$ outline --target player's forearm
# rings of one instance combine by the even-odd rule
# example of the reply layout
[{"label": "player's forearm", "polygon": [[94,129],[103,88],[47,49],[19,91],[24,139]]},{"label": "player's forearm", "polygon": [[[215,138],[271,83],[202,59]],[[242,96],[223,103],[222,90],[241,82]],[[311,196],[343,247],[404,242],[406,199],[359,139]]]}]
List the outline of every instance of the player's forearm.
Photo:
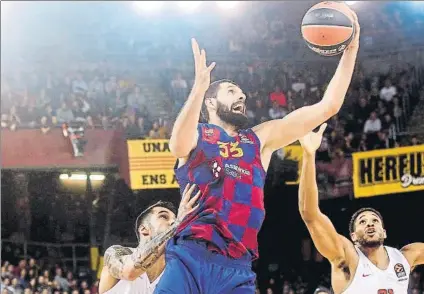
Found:
[{"label": "player's forearm", "polygon": [[357,48],[353,48],[344,53],[340,61],[336,71],[327,88],[324,94],[323,98],[321,102],[325,108],[329,110],[330,117],[334,115],[339,111],[343,104],[349,85],[350,85],[355,66],[358,50]]},{"label": "player's forearm", "polygon": [[174,124],[169,144],[170,144],[170,149],[172,153],[175,157],[180,158],[187,156],[193,148],[193,143],[197,136],[197,125],[199,120],[202,104],[204,99],[205,91],[194,85],[192,90],[187,100],[177,118]]},{"label": "player's forearm", "polygon": [[318,189],[316,179],[315,153],[309,155],[307,152],[303,152],[302,167],[302,171],[300,179],[299,188],[299,210],[301,215],[304,220],[311,220],[317,217],[320,213],[319,206],[319,202]]},{"label": "player's forearm", "polygon": [[164,252],[166,243],[174,234],[180,222],[175,222],[170,228],[154,237],[146,244],[141,244],[136,248],[128,252],[129,248],[118,246],[113,246],[108,249],[105,254],[105,265],[108,267],[110,275],[117,279],[132,280],[137,278],[152,266],[160,257]]},{"label": "player's forearm", "polygon": [[164,254],[166,242],[171,239],[180,223],[181,222],[176,222],[167,229],[167,230],[159,234],[154,237],[146,244],[141,245],[137,247],[135,251],[131,255],[131,261],[127,265],[132,272],[132,274],[137,277],[151,267],[159,258],[163,254]]}]

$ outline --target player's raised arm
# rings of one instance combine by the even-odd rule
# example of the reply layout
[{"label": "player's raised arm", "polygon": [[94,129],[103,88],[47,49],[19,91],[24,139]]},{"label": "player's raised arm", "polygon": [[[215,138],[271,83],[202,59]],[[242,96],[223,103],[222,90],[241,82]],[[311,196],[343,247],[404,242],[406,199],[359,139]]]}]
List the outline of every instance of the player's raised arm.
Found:
[{"label": "player's raised arm", "polygon": [[204,49],[200,50],[198,44],[195,39],[192,39],[192,47],[195,65],[195,81],[193,87],[189,96],[174,124],[169,144],[170,144],[170,149],[173,155],[178,158],[187,157],[191,151],[196,147],[197,137],[197,125],[199,120],[202,104],[204,100],[204,96],[210,84],[210,76],[211,72],[215,66],[214,62],[207,66],[206,63],[206,53]]},{"label": "player's raised arm", "polygon": [[411,267],[411,270],[415,267],[419,265],[423,265],[424,263],[424,243],[412,243],[403,247],[401,250],[405,257],[408,261]]},{"label": "player's raised arm", "polygon": [[355,21],[355,38],[349,46],[344,52],[336,71],[327,88],[322,100],[314,105],[303,107],[292,112],[282,119],[268,121],[257,126],[253,129],[258,136],[264,148],[272,152],[294,142],[336,114],[340,109],[344,101],[346,93],[350,84],[355,65],[357,55],[359,47],[359,42],[360,28],[356,14],[352,11]]},{"label": "player's raised arm", "polygon": [[319,148],[326,125],[322,125],[317,133],[312,132],[308,134],[300,140],[303,148],[303,160],[302,173],[300,178],[299,191],[299,209],[301,216],[305,223],[316,247],[319,252],[332,263],[338,265],[345,264],[348,257],[346,255],[350,253],[355,254],[355,250],[350,242],[345,238],[337,233],[333,225],[327,216],[322,213],[319,208],[319,204],[318,189],[316,179],[315,152]]}]

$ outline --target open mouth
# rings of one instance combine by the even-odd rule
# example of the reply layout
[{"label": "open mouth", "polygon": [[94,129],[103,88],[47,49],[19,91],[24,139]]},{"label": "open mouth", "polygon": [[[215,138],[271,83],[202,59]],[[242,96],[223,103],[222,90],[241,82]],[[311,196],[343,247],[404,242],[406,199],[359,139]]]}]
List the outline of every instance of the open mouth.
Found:
[{"label": "open mouth", "polygon": [[367,231],[366,229],[366,234],[369,236],[374,236],[376,233],[375,229],[368,229]]},{"label": "open mouth", "polygon": [[239,103],[235,104],[232,108],[232,112],[243,114],[245,114],[245,109],[246,111],[245,104],[243,103]]}]

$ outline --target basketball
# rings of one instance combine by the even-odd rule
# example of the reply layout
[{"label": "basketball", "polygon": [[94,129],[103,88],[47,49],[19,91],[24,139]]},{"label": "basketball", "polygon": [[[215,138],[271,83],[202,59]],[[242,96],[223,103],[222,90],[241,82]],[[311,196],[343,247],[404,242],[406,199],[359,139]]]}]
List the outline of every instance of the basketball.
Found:
[{"label": "basketball", "polygon": [[339,2],[326,1],[317,4],[308,10],[303,18],[301,28],[302,35],[308,47],[319,54],[325,56],[332,56],[337,55],[343,52],[354,38],[354,21],[349,8],[345,3]]}]

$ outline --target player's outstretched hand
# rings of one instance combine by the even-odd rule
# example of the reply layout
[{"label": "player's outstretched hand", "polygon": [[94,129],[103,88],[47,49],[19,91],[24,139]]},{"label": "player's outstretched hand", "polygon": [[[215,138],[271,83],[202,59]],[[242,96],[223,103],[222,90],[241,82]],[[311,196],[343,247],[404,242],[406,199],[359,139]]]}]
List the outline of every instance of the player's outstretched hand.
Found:
[{"label": "player's outstretched hand", "polygon": [[322,124],[317,132],[312,131],[299,140],[302,146],[304,151],[309,154],[314,154],[321,144],[323,134],[327,126],[326,122]]},{"label": "player's outstretched hand", "polygon": [[193,37],[192,42],[192,48],[194,57],[195,69],[195,77],[194,86],[201,90],[206,92],[209,87],[211,80],[211,72],[214,68],[217,63],[213,62],[207,67],[206,60],[206,53],[204,49],[200,50],[199,46],[196,40]]},{"label": "player's outstretched hand", "polygon": [[201,195],[201,191],[200,190],[192,197],[194,190],[196,186],[195,184],[190,185],[188,183],[183,192],[182,198],[179,207],[177,217],[177,221],[181,222],[185,217],[185,216],[189,214],[198,208],[199,204],[193,207],[193,206]]}]

